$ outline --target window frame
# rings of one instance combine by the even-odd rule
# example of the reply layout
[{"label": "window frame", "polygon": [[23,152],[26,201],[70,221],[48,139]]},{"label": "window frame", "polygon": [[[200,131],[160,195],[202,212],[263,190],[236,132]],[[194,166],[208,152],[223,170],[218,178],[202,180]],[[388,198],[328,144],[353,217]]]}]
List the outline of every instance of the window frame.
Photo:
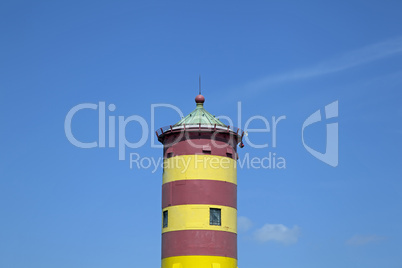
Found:
[{"label": "window frame", "polygon": [[[217,226],[222,226],[222,210],[219,208],[213,208],[211,207],[209,211],[210,213],[210,225]],[[215,216],[217,216],[213,214],[216,213],[220,213],[217,215],[219,215],[217,220],[214,219]]]},{"label": "window frame", "polygon": [[163,212],[162,221],[162,226],[163,228],[167,228],[168,226],[168,210],[164,210]]}]

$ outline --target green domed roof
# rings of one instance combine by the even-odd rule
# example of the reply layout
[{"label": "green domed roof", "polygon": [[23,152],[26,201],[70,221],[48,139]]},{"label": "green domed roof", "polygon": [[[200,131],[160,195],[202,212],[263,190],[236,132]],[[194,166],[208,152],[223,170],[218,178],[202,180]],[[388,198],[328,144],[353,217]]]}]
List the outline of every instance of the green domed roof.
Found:
[{"label": "green domed roof", "polygon": [[204,109],[203,104],[205,100],[205,99],[202,95],[198,95],[195,100],[196,100],[197,105],[195,110],[193,110],[190,114],[183,118],[177,123],[172,127],[176,127],[186,125],[186,126],[193,125],[214,125],[218,126],[227,127],[227,126],[214,116]]}]

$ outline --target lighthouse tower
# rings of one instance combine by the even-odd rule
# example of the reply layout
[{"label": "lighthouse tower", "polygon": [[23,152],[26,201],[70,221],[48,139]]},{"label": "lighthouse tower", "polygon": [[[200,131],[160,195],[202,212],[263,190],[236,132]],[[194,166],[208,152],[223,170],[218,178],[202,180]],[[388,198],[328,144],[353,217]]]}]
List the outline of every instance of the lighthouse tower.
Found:
[{"label": "lighthouse tower", "polygon": [[239,129],[224,124],[204,109],[205,98],[201,95],[195,97],[196,106],[195,110],[174,125],[163,128],[157,131],[158,140],[164,145],[163,155],[164,159],[162,194],[162,268],[237,268],[237,175],[236,171],[237,145],[243,146],[242,142],[243,132]]}]

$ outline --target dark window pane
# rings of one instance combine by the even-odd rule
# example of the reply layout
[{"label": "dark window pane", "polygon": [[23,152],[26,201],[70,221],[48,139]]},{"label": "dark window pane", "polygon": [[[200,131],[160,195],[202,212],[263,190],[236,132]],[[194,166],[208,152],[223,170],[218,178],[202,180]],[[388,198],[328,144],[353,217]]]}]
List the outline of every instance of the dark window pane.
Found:
[{"label": "dark window pane", "polygon": [[210,208],[210,225],[214,225],[221,226],[221,209],[214,208]]},{"label": "dark window pane", "polygon": [[166,210],[167,211],[163,211],[163,228],[166,228],[168,225],[168,211]]}]

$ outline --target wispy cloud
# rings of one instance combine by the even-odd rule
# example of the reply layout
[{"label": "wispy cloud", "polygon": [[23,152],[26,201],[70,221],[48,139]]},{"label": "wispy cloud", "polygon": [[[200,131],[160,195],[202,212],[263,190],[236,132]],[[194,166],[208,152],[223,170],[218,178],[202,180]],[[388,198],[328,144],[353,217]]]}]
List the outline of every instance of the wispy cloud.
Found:
[{"label": "wispy cloud", "polygon": [[356,246],[360,246],[375,242],[380,241],[386,239],[385,237],[376,235],[355,235],[346,241],[346,244],[349,245]]},{"label": "wispy cloud", "polygon": [[356,50],[348,52],[335,58],[323,62],[310,67],[300,69],[280,74],[275,74],[249,83],[244,86],[247,90],[258,91],[274,84],[310,78],[316,77],[327,74],[339,72],[371,62],[402,53],[402,37],[398,37],[393,39],[388,40],[378,43],[366,46]]},{"label": "wispy cloud", "polygon": [[264,242],[273,241],[289,245],[289,244],[293,244],[297,242],[300,235],[300,228],[297,226],[292,227],[294,228],[289,228],[282,224],[265,224],[263,227],[255,231],[254,236],[255,239],[261,242]]},{"label": "wispy cloud", "polygon": [[238,217],[237,226],[239,231],[245,232],[249,230],[250,230],[253,225],[252,221],[248,218],[243,216],[239,216],[241,217]]}]

